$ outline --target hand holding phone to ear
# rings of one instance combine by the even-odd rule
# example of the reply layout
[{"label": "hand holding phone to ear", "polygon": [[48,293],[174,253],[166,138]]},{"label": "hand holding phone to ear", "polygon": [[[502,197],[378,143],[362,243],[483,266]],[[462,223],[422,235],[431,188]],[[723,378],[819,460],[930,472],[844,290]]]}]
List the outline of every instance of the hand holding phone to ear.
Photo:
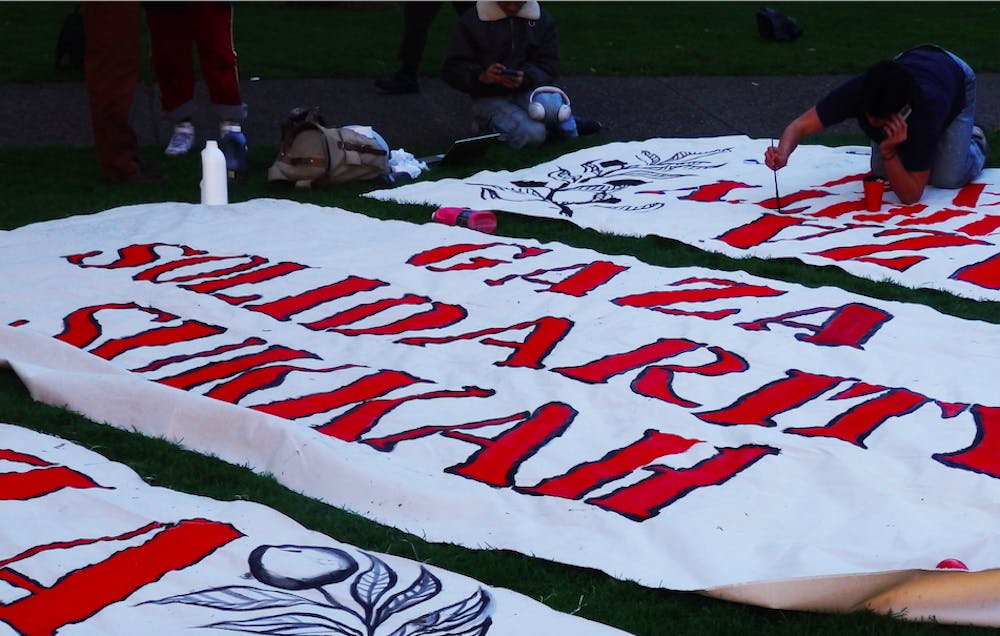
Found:
[{"label": "hand holding phone to ear", "polygon": [[899,112],[892,115],[888,119],[882,129],[885,137],[879,144],[879,150],[884,161],[888,161],[896,158],[898,146],[908,139],[908,125],[906,120],[910,115],[912,110],[907,104]]}]

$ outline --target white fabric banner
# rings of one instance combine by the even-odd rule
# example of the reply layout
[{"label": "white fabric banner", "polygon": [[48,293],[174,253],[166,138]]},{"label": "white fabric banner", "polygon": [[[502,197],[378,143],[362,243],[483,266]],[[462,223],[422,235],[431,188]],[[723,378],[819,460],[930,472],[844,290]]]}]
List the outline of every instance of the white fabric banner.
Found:
[{"label": "white fabric banner", "polygon": [[835,265],[852,274],[875,280],[889,280],[905,286],[933,288],[975,299],[1000,300],[1000,248],[996,247],[1000,220],[1000,170],[988,169],[974,182],[959,190],[927,189],[919,204],[903,205],[892,192],[885,193],[881,209],[871,213],[864,205],[862,179],[869,172],[870,148],[862,147],[799,146],[786,167],[775,174],[763,164],[764,151],[772,141],[737,137],[665,139],[615,143],[573,152],[547,163],[514,172],[481,172],[461,180],[422,181],[393,189],[373,192],[365,196],[398,202],[508,211],[525,215],[566,219],[580,226],[614,234],[663,236],[734,257],[795,258],[814,265]]},{"label": "white fabric banner", "polygon": [[[768,605],[849,609],[874,599],[919,618],[933,597],[886,602],[883,591],[923,575],[990,576],[1000,563],[995,507],[1000,495],[1000,426],[995,379],[1000,373],[1000,326],[945,316],[927,308],[708,269],[652,267],[630,257],[492,236],[447,226],[376,220],[346,211],[272,199],[215,207],[173,203],[128,207],[0,232],[0,361],[14,369],[38,401],[68,406],[97,421],[162,437],[272,475],[293,489],[434,541],[504,548],[589,567],[651,586],[713,593]],[[939,620],[1000,622],[1000,598],[951,613],[934,608]],[[937,572],[951,558],[973,572]]]},{"label": "white fabric banner", "polygon": [[324,634],[347,636],[464,636],[549,634],[625,635],[622,631],[553,610],[522,595],[437,568],[390,555],[363,550],[308,530],[270,508],[249,502],[222,502],[147,485],[130,469],[62,439],[0,423],[0,624],[19,634],[174,636],[181,633]]}]

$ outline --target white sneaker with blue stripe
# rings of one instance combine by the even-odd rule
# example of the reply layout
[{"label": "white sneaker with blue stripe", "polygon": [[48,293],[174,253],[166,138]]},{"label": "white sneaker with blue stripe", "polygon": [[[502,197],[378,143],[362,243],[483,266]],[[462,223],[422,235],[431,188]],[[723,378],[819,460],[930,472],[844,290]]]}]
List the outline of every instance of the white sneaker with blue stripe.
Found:
[{"label": "white sneaker with blue stripe", "polygon": [[185,154],[190,151],[193,145],[195,137],[195,130],[192,123],[185,121],[175,125],[174,130],[168,145],[164,153],[169,156],[175,156]]}]

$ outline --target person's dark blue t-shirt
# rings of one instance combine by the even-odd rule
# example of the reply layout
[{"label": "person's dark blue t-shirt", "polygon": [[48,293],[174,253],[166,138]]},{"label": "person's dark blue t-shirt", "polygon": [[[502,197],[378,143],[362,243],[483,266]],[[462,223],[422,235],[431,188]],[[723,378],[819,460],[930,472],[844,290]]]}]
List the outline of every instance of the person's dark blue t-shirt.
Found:
[{"label": "person's dark blue t-shirt", "polygon": [[[911,114],[908,119],[907,140],[898,147],[898,154],[905,168],[913,173],[933,168],[938,142],[944,130],[965,106],[965,79],[963,70],[945,51],[936,47],[917,47],[901,54],[895,59],[910,71],[915,83],[915,93],[910,98]],[[861,128],[870,139],[879,143],[884,137],[883,129],[871,127],[862,111],[861,96],[862,76],[858,75],[832,91],[817,103],[816,108],[820,120],[825,128],[850,118],[856,118]]]}]

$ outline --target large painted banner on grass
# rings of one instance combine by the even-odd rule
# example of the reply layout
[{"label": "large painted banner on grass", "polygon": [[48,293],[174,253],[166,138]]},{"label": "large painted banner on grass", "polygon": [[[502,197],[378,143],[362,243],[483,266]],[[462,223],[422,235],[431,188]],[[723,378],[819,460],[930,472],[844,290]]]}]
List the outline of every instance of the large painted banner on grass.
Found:
[{"label": "large painted banner on grass", "polygon": [[410,560],[360,549],[306,529],[272,509],[248,502],[222,502],[146,485],[131,469],[59,438],[0,423],[0,631],[28,636],[66,634],[175,636],[182,633],[323,634],[346,636],[465,636],[549,634],[625,635],[622,631],[554,611],[526,597]]},{"label": "large painted banner on grass", "polygon": [[[999,326],[941,315],[927,308],[702,268],[658,268],[624,256],[485,235],[460,228],[377,220],[345,211],[273,199],[217,207],[173,203],[128,207],[29,226],[0,234],[0,360],[15,370],[39,401],[69,406],[95,420],[156,435],[272,475],[293,489],[435,541],[511,549],[670,589],[697,590],[779,606],[849,609],[885,592],[885,573],[919,574],[953,558],[980,575],[1000,566],[995,504],[1000,498]],[[979,620],[1000,622],[1000,600],[978,603]],[[834,596],[830,581],[849,581]]]},{"label": "large painted banner on grass", "polygon": [[870,149],[858,147],[799,146],[787,167],[775,174],[761,163],[768,141],[740,137],[684,139],[661,139],[611,144],[577,151],[536,167],[512,172],[482,172],[461,180],[424,181],[367,195],[384,200],[509,211],[526,215],[561,218],[587,228],[624,235],[658,235],[736,257],[797,258],[809,264],[838,266],[855,275],[876,280],[891,280],[904,286],[936,288],[974,299],[1000,300],[1000,210],[1000,170],[986,170],[976,181],[959,190],[928,189],[920,204],[904,205],[890,192],[877,212],[866,211],[861,180],[869,171]]}]

